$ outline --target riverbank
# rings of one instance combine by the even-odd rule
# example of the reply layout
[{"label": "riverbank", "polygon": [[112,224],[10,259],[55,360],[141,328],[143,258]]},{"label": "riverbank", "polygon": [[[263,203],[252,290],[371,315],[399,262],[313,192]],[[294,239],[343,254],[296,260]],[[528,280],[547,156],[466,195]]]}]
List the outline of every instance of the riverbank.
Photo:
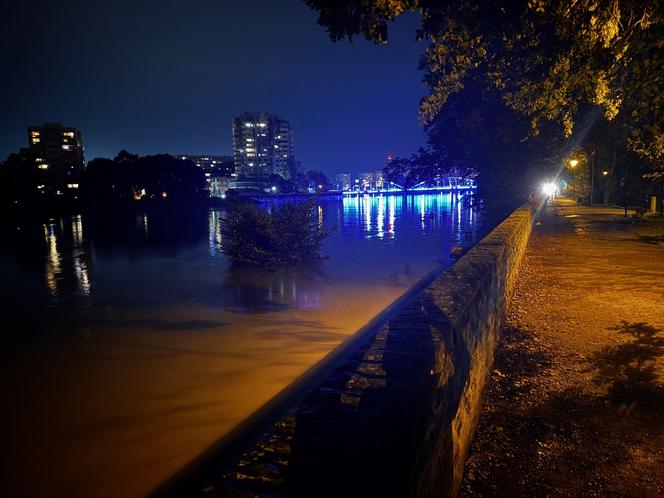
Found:
[{"label": "riverbank", "polygon": [[466,466],[461,496],[663,496],[664,485],[664,342],[664,248],[640,239],[626,222],[620,209],[578,206],[562,198],[547,209],[541,223],[533,229],[499,345],[480,421]]}]

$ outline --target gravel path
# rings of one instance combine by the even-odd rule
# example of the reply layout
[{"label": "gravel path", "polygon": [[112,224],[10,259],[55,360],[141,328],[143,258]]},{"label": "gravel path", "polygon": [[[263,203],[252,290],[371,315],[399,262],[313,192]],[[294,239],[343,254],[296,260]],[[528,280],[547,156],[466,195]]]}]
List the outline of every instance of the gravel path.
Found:
[{"label": "gravel path", "polygon": [[499,346],[483,412],[470,453],[461,492],[462,497],[491,496],[599,496],[664,497],[664,247],[639,241],[623,220],[621,209],[580,207],[565,198],[546,209],[542,221],[534,227]]}]

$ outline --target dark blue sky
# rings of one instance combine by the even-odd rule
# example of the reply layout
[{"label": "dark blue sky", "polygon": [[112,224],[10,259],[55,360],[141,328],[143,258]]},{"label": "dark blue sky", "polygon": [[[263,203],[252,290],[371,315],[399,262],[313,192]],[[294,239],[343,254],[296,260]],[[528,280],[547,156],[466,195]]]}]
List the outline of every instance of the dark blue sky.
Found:
[{"label": "dark blue sky", "polygon": [[123,147],[134,153],[231,153],[231,118],[246,110],[263,110],[276,113],[294,124],[296,155],[306,169],[321,169],[330,175],[343,170],[354,172],[382,168],[388,151],[399,156],[413,152],[425,140],[417,121],[417,104],[425,90],[416,66],[423,46],[414,41],[415,17],[407,17],[392,25],[390,44],[379,46],[363,41],[332,43],[323,29],[316,24],[317,14],[299,0],[89,1],[8,1],[0,18],[0,159],[27,144],[26,126],[55,120],[82,130],[87,160],[100,156],[111,157]]}]

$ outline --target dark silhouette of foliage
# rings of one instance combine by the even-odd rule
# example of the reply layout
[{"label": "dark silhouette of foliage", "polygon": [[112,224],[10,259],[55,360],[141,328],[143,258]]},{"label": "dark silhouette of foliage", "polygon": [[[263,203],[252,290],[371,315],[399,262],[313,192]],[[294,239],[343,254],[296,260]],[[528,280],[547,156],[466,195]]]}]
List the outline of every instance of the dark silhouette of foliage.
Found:
[{"label": "dark silhouette of foliage", "polygon": [[294,266],[306,261],[321,258],[322,241],[330,234],[331,230],[323,227],[319,220],[317,201],[313,198],[304,202],[286,204],[269,212],[253,204],[247,203],[236,203],[222,225],[222,250],[233,262],[270,269],[277,267]]},{"label": "dark silhouette of foliage", "polygon": [[[318,170],[308,170],[305,175],[306,179],[314,184],[314,188],[318,190],[328,190],[330,182],[327,176],[322,172]],[[318,189],[318,185],[322,185],[322,189]]]},{"label": "dark silhouette of foliage", "polygon": [[90,161],[84,173],[81,186],[84,199],[90,202],[101,200],[116,200],[120,201],[152,199],[195,199],[204,197],[206,184],[203,171],[190,161],[178,159],[166,154],[140,157],[123,150],[113,160],[98,158]]}]

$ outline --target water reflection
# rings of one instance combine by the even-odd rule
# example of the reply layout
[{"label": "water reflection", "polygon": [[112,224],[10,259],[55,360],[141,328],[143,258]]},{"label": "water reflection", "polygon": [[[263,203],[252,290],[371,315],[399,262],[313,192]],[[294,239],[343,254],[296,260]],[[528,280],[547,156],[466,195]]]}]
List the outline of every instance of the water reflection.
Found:
[{"label": "water reflection", "polygon": [[0,248],[0,266],[7,277],[0,281],[4,309],[5,361],[0,372],[0,402],[13,408],[0,415],[0,427],[11,428],[3,439],[12,460],[0,468],[8,494],[18,490],[26,495],[111,496],[144,495],[277,393],[383,309],[434,266],[449,263],[449,247],[482,232],[482,222],[456,197],[445,194],[425,196],[375,196],[320,203],[317,213],[319,224],[338,227],[324,243],[325,260],[302,268],[274,272],[232,267],[222,253],[224,211],[203,209],[148,212],[83,213],[35,223],[1,227],[9,241]]},{"label": "water reflection", "polygon": [[[134,223],[124,223],[127,217],[102,218],[83,214],[51,220],[41,225],[43,254],[40,264],[35,257],[35,240],[26,236],[32,228],[26,225],[14,242],[15,260],[21,266],[42,265],[45,290],[51,307],[65,299],[74,307],[87,308],[97,301],[99,305],[128,305],[133,302],[146,303],[186,299],[200,301],[215,307],[249,311],[280,309],[284,307],[320,307],[320,288],[335,280],[399,280],[399,275],[422,272],[434,262],[446,259],[450,245],[467,243],[478,235],[480,226],[474,211],[464,208],[461,195],[441,194],[435,195],[393,196],[370,196],[347,198],[340,202],[323,203],[316,209],[320,225],[337,228],[326,242],[324,252],[328,259],[323,263],[294,271],[263,272],[245,269],[233,270],[223,254],[222,228],[224,213],[220,210],[201,210],[185,213],[133,213]],[[367,245],[360,240],[376,242]]]}]

